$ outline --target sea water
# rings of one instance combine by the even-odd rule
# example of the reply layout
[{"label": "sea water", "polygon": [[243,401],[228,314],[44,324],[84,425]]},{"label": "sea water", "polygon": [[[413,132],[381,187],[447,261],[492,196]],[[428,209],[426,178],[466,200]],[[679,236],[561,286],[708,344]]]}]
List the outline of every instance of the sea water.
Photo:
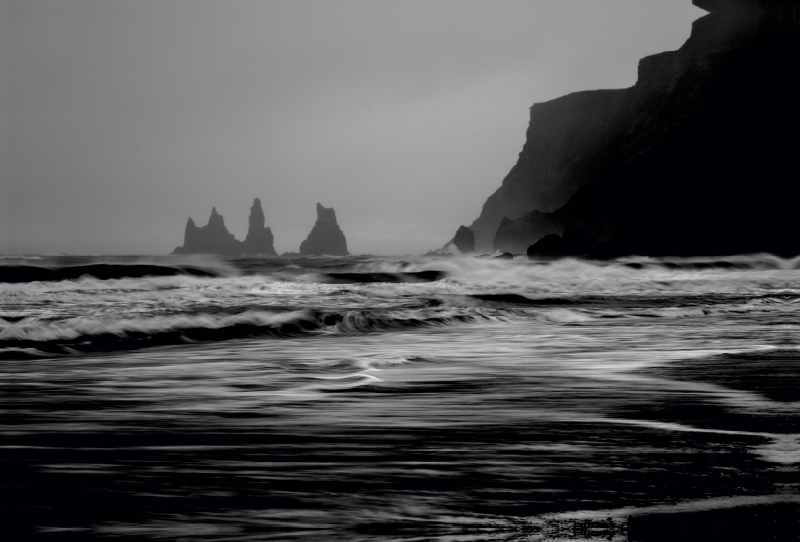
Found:
[{"label": "sea water", "polygon": [[[529,261],[525,259],[376,257],[211,259],[64,257],[6,258],[0,263],[15,282],[0,283],[0,504],[5,530],[21,538],[62,539],[448,541],[628,538],[630,516],[724,509],[744,506],[798,504],[800,343],[800,261],[755,255],[724,258]],[[30,265],[62,273],[64,280],[25,282]],[[139,276],[134,264],[162,267],[164,276]],[[81,265],[103,278],[62,271]]]}]

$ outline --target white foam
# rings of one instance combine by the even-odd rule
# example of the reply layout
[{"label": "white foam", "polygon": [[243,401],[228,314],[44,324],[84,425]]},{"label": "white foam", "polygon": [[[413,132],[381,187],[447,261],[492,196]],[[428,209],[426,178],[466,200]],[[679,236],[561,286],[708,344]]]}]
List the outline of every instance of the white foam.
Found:
[{"label": "white foam", "polygon": [[77,318],[56,322],[32,322],[0,328],[0,341],[34,341],[38,342],[72,340],[80,338],[109,334],[124,337],[132,333],[143,333],[149,335],[194,328],[219,329],[241,324],[247,324],[257,326],[270,326],[293,321],[308,316],[304,310],[285,313],[254,312],[218,317],[212,315],[176,316],[155,317],[114,321],[89,318]]}]

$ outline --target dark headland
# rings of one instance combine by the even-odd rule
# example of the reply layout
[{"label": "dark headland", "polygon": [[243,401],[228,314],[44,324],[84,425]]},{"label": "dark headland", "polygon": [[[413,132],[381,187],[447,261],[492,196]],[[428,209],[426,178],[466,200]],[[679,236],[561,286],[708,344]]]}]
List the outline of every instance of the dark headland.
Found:
[{"label": "dark headland", "polygon": [[238,241],[226,228],[223,217],[213,207],[207,226],[197,227],[191,217],[187,220],[183,246],[176,248],[172,254],[198,254],[243,255],[276,255],[273,245],[273,235],[271,229],[265,226],[265,219],[260,200],[256,197],[250,210],[248,232],[245,241]]},{"label": "dark headland", "polygon": [[784,256],[800,255],[800,239],[796,221],[800,181],[797,154],[800,147],[800,0],[694,0],[694,4],[710,13],[694,22],[690,39],[678,50],[649,56],[640,61],[638,81],[633,88],[580,92],[532,106],[526,142],[517,162],[472,225],[476,250],[522,252],[547,235],[561,236],[570,229],[566,243],[553,236],[531,255],[555,250],[556,254],[586,252],[605,257],[629,254],[682,256],[769,252]]}]

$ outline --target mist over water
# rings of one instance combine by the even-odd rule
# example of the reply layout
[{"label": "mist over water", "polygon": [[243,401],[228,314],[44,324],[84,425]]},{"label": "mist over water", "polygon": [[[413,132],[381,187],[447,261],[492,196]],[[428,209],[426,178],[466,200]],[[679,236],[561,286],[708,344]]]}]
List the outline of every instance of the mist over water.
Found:
[{"label": "mist over water", "polygon": [[[364,257],[299,259],[4,258],[3,269],[35,267],[70,277],[75,266],[100,265],[106,280],[86,275],[61,280],[0,283],[0,470],[0,501],[17,534],[43,539],[290,540],[416,541],[537,540],[577,536],[627,540],[629,515],[725,509],[743,505],[796,505],[800,440],[798,425],[800,261],[756,255],[714,259],[627,259],[613,262],[496,260],[486,258],[400,259]],[[158,266],[161,276],[136,276],[136,265]]]}]

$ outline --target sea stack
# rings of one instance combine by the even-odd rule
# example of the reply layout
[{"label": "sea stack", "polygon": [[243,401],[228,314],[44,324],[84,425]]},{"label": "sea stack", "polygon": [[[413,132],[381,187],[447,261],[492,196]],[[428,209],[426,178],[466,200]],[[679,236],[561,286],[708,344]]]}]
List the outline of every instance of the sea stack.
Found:
[{"label": "sea stack", "polygon": [[242,250],[244,254],[277,255],[273,245],[274,239],[270,228],[265,226],[265,216],[262,209],[260,199],[256,197],[250,210],[249,221],[249,227],[247,235],[245,239],[242,243]]},{"label": "sea stack", "polygon": [[174,250],[172,254],[214,254],[232,256],[248,254],[257,254],[276,255],[273,246],[273,236],[270,228],[264,226],[264,216],[260,201],[257,197],[251,207],[248,236],[244,242],[238,241],[226,228],[223,217],[213,207],[207,226],[197,227],[192,218],[188,219],[185,231],[184,244]]},{"label": "sea stack", "polygon": [[478,250],[497,248],[515,251],[546,236],[579,227],[598,241],[596,251],[610,256],[628,254],[685,256],[769,252],[784,256],[800,255],[800,236],[789,233],[796,231],[796,209],[800,196],[796,155],[800,144],[800,81],[795,68],[800,62],[800,2],[796,0],[694,0],[695,5],[710,12],[693,23],[691,37],[680,49],[647,57],[640,62],[637,85],[627,89],[580,92],[532,107],[527,140],[516,165],[485,204],[480,217],[472,224]]},{"label": "sea stack", "polygon": [[202,227],[197,227],[191,217],[188,219],[185,231],[184,244],[173,251],[174,254],[187,254],[206,253],[226,255],[233,255],[241,253],[241,243],[227,230],[223,219],[214,206],[207,225]]},{"label": "sea stack", "polygon": [[300,244],[300,255],[326,255],[345,256],[349,255],[346,240],[344,234],[338,225],[334,208],[326,208],[317,202],[317,220],[306,240]]},{"label": "sea stack", "polygon": [[475,251],[475,239],[474,232],[470,229],[462,225],[458,230],[453,240],[453,243],[458,250],[463,253],[471,253]]}]

